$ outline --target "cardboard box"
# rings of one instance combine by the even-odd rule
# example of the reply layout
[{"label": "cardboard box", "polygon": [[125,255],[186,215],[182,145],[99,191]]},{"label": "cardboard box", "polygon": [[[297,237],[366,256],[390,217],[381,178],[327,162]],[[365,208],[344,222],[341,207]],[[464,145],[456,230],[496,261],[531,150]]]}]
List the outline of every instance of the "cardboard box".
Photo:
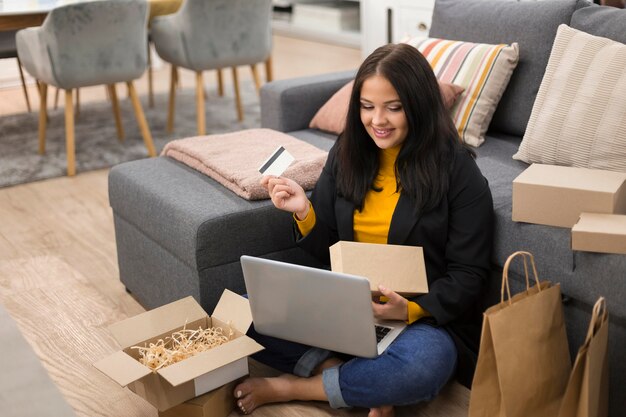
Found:
[{"label": "cardboard box", "polygon": [[240,380],[236,380],[229,383],[221,387],[195,398],[185,402],[168,410],[158,413],[158,417],[226,417],[235,409],[235,401],[233,393],[235,387]]},{"label": "cardboard box", "polygon": [[547,165],[533,164],[523,172],[513,181],[512,210],[512,220],[515,221],[570,228],[577,222],[582,212],[614,214],[626,214],[626,173],[591,169]]},{"label": "cardboard box", "polygon": [[[119,384],[127,387],[156,407],[159,411],[163,411],[222,386],[227,383],[248,374],[248,356],[263,349],[263,347],[245,335],[252,321],[248,300],[230,291],[225,290],[216,307],[212,316],[208,316],[199,304],[191,296],[109,326],[109,330],[123,349],[95,363],[95,367]],[[133,346],[142,346],[170,336],[174,332],[184,328],[191,329],[206,328],[218,326],[226,329],[230,326],[235,332],[233,340],[209,350],[154,372],[138,361],[138,350],[129,348]]]},{"label": "cardboard box", "polygon": [[366,277],[370,282],[370,287],[373,292],[379,293],[378,286],[380,284],[403,295],[410,296],[429,292],[422,247],[397,245],[364,243],[344,241],[340,241],[330,247],[331,269],[338,272]]},{"label": "cardboard box", "polygon": [[606,253],[626,254],[626,215],[617,215],[590,213],[582,213],[578,222],[572,227],[572,250]]}]

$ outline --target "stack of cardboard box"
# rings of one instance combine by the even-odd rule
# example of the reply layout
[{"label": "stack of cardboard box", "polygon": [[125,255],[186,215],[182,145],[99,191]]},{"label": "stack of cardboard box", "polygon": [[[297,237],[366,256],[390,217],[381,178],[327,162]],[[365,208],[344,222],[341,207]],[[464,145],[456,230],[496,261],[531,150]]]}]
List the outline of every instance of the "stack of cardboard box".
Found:
[{"label": "stack of cardboard box", "polygon": [[513,182],[512,221],[532,223],[572,229],[572,250],[626,254],[626,188],[626,173],[601,170],[547,165],[533,164],[518,176]]}]

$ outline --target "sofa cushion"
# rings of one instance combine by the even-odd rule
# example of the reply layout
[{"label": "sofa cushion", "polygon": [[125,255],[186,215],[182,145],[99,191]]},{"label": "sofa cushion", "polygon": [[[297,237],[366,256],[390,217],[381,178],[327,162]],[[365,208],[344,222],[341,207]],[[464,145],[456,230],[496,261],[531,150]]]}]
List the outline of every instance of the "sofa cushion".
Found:
[{"label": "sofa cushion", "polygon": [[608,310],[616,317],[626,318],[626,305],[622,297],[616,296],[626,294],[626,278],[624,274],[626,270],[626,256],[622,255],[582,252],[575,252],[575,262],[574,281],[563,285],[564,290],[571,296],[589,303],[601,296],[606,297]]},{"label": "sofa cushion", "polygon": [[[249,201],[238,196],[212,179],[168,157],[159,157],[119,164],[111,169],[109,176],[109,201],[116,215],[135,227],[152,240],[158,243],[190,267],[200,269],[239,259],[240,254],[260,255],[294,246],[288,226],[283,234],[273,232],[281,228],[289,214],[275,209],[269,200]],[[227,239],[226,236],[247,236],[247,239]],[[263,237],[273,236],[270,242]]]},{"label": "sofa cushion", "polygon": [[574,28],[596,36],[600,36],[608,38],[621,43],[626,43],[626,10],[612,7],[595,6],[593,7],[587,7],[576,11],[572,17],[570,26]]},{"label": "sofa cushion", "polygon": [[317,112],[309,124],[309,128],[318,129],[327,132],[338,134],[342,133],[345,127],[351,94],[353,89],[354,80],[352,80],[337,91]]},{"label": "sofa cushion", "polygon": [[508,2],[496,0],[438,0],[435,5],[429,36],[434,37],[484,43],[518,43],[520,50],[520,60],[514,73],[493,117],[491,125],[492,129],[518,136],[523,136],[548,60],[557,29],[560,24],[569,24],[574,11],[590,4],[584,0],[571,0],[536,2]]},{"label": "sofa cushion", "polygon": [[565,25],[560,25],[546,71],[536,99],[528,126],[519,150],[513,157],[526,162],[626,172],[626,141],[624,137],[626,130],[626,72],[626,45],[606,38],[592,35]]},{"label": "sofa cushion", "polygon": [[424,56],[432,67],[437,78],[444,82],[452,82],[466,89],[451,110],[452,118],[458,131],[459,138],[465,143],[475,147],[480,146],[484,141],[484,137],[495,110],[517,64],[519,59],[519,51],[518,44],[514,43],[510,45],[467,42],[434,38],[417,37],[406,41],[410,45],[416,47]]}]

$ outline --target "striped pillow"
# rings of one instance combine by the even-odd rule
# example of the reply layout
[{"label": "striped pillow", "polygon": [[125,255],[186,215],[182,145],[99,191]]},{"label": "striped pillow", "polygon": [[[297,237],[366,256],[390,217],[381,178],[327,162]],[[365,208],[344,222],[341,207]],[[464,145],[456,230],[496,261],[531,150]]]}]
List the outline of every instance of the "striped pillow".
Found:
[{"label": "striped pillow", "polygon": [[561,24],[558,29],[544,77],[536,98],[525,134],[519,149],[513,158],[527,162],[619,171],[626,172],[626,54],[626,45],[606,38],[594,36]]},{"label": "striped pillow", "polygon": [[481,44],[432,38],[413,38],[404,42],[417,48],[425,57],[431,65],[437,78],[441,81],[463,86],[465,90],[452,109],[452,116],[461,140],[470,145],[477,147],[484,143],[484,136],[500,99],[519,60],[519,52],[517,42],[510,45],[501,44],[499,45]]}]

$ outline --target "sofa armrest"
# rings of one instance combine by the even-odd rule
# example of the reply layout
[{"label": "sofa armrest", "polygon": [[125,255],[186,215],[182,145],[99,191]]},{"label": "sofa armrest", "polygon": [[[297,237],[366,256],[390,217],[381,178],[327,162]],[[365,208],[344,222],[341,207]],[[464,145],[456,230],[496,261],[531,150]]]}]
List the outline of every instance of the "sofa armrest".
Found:
[{"label": "sofa armrest", "polygon": [[284,132],[306,129],[318,109],[340,88],[354,78],[356,71],[334,73],[275,81],[265,84],[261,90],[261,126]]}]

